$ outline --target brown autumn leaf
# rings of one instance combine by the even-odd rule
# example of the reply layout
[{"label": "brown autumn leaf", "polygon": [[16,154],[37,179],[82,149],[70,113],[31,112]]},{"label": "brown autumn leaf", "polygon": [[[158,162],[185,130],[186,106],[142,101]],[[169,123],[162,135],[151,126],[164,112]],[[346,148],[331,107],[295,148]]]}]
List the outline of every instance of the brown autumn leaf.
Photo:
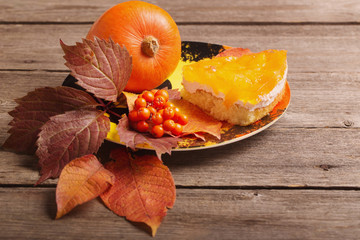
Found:
[{"label": "brown autumn leaf", "polygon": [[42,126],[37,143],[38,147],[36,154],[39,158],[39,165],[41,168],[40,174],[41,176],[37,183],[38,184],[49,178],[55,178],[59,176],[62,170],[67,163],[76,158],[85,155],[95,153],[97,151],[104,140],[110,128],[110,122],[109,118],[105,116],[103,112],[96,110],[76,110],[67,112],[64,114],[54,116]]},{"label": "brown autumn leaf", "polygon": [[188,124],[184,126],[183,133],[184,135],[191,134],[195,134],[195,136],[199,136],[194,133],[207,133],[216,137],[219,139],[221,138],[221,129],[222,123],[204,112],[200,108],[185,100],[181,99],[182,100],[173,100],[171,101],[174,105],[180,109],[181,113],[187,115],[189,120]]},{"label": "brown autumn leaf", "polygon": [[172,149],[177,146],[177,144],[181,139],[171,136],[164,136],[160,138],[156,138],[147,133],[140,133],[131,129],[130,129],[128,120],[127,116],[123,116],[119,121],[116,129],[117,129],[120,140],[123,143],[128,147],[134,150],[136,149],[136,146],[140,145],[147,144],[155,150],[157,155],[160,160],[162,154],[166,153],[170,154]]},{"label": "brown autumn leaf", "polygon": [[157,230],[166,214],[168,208],[172,208],[176,198],[176,190],[173,178],[168,168],[162,164],[161,160],[151,155],[130,157],[124,148],[112,150],[110,157],[116,162],[108,162],[104,167],[115,175],[116,180],[113,186],[110,187],[109,190],[100,195],[102,200],[108,208],[118,215],[126,217],[127,220],[135,222],[143,222],[152,228],[152,236],[155,236]]},{"label": "brown autumn leaf", "polygon": [[53,88],[49,87],[40,88],[28,93],[26,96],[15,100],[17,104],[16,108],[8,114],[14,118],[9,124],[12,128],[8,131],[10,135],[2,146],[7,149],[22,153],[33,154],[36,149],[36,141],[41,128],[49,119],[52,116],[65,113],[67,111],[78,109],[95,109],[99,104],[86,92],[72,88],[63,86]]},{"label": "brown autumn leaf", "polygon": [[60,175],[56,190],[56,194],[57,212],[56,219],[60,218],[69,212],[75,207],[97,197],[109,188],[115,181],[115,176],[110,171],[106,170],[94,155],[89,154],[75,159],[70,162],[65,166]]},{"label": "brown autumn leaf", "polygon": [[84,88],[89,92],[93,93],[95,96],[109,101],[116,102],[117,98],[122,92],[126,85],[130,77],[132,69],[132,59],[125,47],[122,47],[118,44],[113,42],[111,39],[108,41],[97,38],[93,41],[87,39],[83,39],[82,43],[78,42],[75,46],[70,46],[66,45],[60,40],[61,46],[65,54],[64,58],[67,62],[64,64],[71,70],[71,74],[78,80],[77,84]]},{"label": "brown autumn leaf", "polygon": [[229,57],[227,56],[241,57],[241,56],[246,54],[250,54],[253,53],[249,50],[251,49],[237,48],[230,48],[222,52],[215,56],[216,57]]}]

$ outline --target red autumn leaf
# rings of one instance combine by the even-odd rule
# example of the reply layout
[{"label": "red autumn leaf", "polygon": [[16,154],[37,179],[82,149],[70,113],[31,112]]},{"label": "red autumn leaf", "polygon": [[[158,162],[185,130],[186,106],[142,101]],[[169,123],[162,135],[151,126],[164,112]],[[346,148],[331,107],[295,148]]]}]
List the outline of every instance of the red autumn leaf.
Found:
[{"label": "red autumn leaf", "polygon": [[249,50],[251,49],[235,48],[232,48],[228,49],[218,54],[216,57],[225,57],[229,56],[240,57],[243,55],[253,53]]},{"label": "red autumn leaf", "polygon": [[121,216],[125,216],[128,220],[136,222],[143,222],[152,228],[152,236],[155,236],[158,227],[165,216],[168,208],[172,208],[174,204],[176,196],[176,191],[173,178],[168,168],[162,164],[161,160],[152,155],[137,156],[130,158],[127,152],[123,149],[117,149],[111,152],[110,157],[116,161],[105,164],[105,168],[112,172],[116,178],[115,184],[109,188],[109,190],[100,195],[106,206],[115,213]]},{"label": "red autumn leaf", "polygon": [[108,41],[95,38],[94,41],[83,39],[82,43],[77,42],[75,46],[67,46],[60,40],[61,46],[65,54],[64,58],[67,62],[64,64],[71,70],[71,74],[79,81],[77,83],[88,91],[92,93],[97,97],[110,101],[115,102],[125,87],[132,71],[132,59],[125,47],[122,47],[118,44],[114,43],[111,39]]},{"label": "red autumn leaf", "polygon": [[179,140],[181,139],[170,136],[168,137],[165,136],[160,138],[153,138],[150,134],[146,133],[140,133],[136,131],[130,129],[128,120],[127,116],[123,116],[119,121],[117,128],[118,134],[120,138],[120,142],[123,142],[126,146],[132,148],[134,151],[137,145],[147,144],[153,148],[156,152],[159,159],[163,153],[171,153],[172,148],[176,147]]},{"label": "red autumn leaf", "polygon": [[126,101],[128,108],[129,112],[133,110],[134,108],[134,103],[137,98],[138,98],[138,94],[127,92],[123,92],[124,96],[126,97]]},{"label": "red autumn leaf", "polygon": [[216,137],[219,139],[221,138],[221,129],[222,123],[219,121],[213,118],[204,112],[196,106],[185,100],[181,99],[182,100],[174,100],[171,102],[180,109],[181,113],[186,115],[188,117],[189,121],[187,125],[185,125],[183,131],[184,135],[189,134],[195,134],[195,136],[199,136],[194,133],[200,133],[202,132],[207,133]]},{"label": "red autumn leaf", "polygon": [[37,143],[38,147],[36,153],[39,158],[39,164],[41,168],[40,172],[41,176],[37,183],[38,184],[51,177],[55,178],[59,176],[63,168],[67,163],[76,158],[84,155],[91,154],[97,151],[104,140],[110,128],[110,121],[108,117],[104,116],[104,113],[96,110],[73,110],[63,114],[51,117],[49,121],[42,126]]},{"label": "red autumn leaf", "polygon": [[61,86],[54,88],[46,87],[37,89],[29,93],[25,96],[14,101],[19,105],[12,111],[8,113],[14,118],[9,124],[12,128],[8,131],[10,135],[3,145],[4,149],[9,149],[18,152],[32,154],[35,152],[36,148],[35,144],[40,131],[40,127],[48,121],[50,117],[58,114],[62,114],[66,111],[83,108],[95,109],[95,107],[99,105],[88,93],[68,87]]},{"label": "red autumn leaf", "polygon": [[169,96],[169,100],[176,100],[181,99],[181,95],[179,90],[177,89],[166,89],[168,92]]},{"label": "red autumn leaf", "polygon": [[72,210],[76,206],[91,200],[97,197],[109,188],[115,181],[115,176],[110,171],[106,170],[94,155],[87,155],[75,159],[68,163],[61,172],[57,186],[56,191],[57,214],[56,219],[58,219]]},{"label": "red autumn leaf", "polygon": [[[132,111],[134,108],[134,103],[137,98],[138,98],[139,94],[132,93],[128,92],[123,92],[126,98],[126,100],[129,111]],[[169,89],[165,88],[168,92],[169,96],[169,100],[176,100],[181,98],[180,91],[177,89]]]}]

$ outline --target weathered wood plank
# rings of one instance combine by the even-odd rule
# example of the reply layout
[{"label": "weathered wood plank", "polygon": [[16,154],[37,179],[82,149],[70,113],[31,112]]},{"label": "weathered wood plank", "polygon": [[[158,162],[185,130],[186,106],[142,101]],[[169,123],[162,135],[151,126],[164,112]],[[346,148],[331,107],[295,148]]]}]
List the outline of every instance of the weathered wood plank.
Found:
[{"label": "weathered wood plank", "polygon": [[[188,25],[179,27],[183,41],[199,41],[226,44],[224,45],[247,47],[254,51],[258,51],[271,48],[288,50],[289,72],[352,72],[357,71],[360,61],[360,46],[358,42],[360,35],[360,25],[340,26],[314,25],[297,26],[277,25],[233,26],[205,25],[199,26]],[[2,58],[0,58],[0,69],[40,69],[65,70],[62,50],[59,46],[59,38],[63,39],[68,44],[73,44],[86,35],[90,25],[22,25],[0,25],[0,34],[4,37],[0,44]]]},{"label": "weathered wood plank", "polygon": [[[156,239],[265,239],[295,239],[357,239],[360,233],[360,207],[358,203],[360,196],[359,191],[283,190],[208,190],[178,189],[176,205],[169,212],[157,233]],[[70,214],[59,220],[53,220],[56,213],[55,194],[55,189],[0,188],[0,227],[3,239],[132,239],[152,239],[147,233],[107,210],[100,201],[94,200],[73,210]]]},{"label": "weathered wood plank", "polygon": [[[199,1],[187,0],[179,1],[152,0],[148,1],[161,7],[167,11],[174,19],[177,23],[186,22],[359,22],[360,3],[356,0],[345,0],[341,1],[333,0],[326,1],[318,0],[309,0],[297,1],[285,0],[266,2],[259,0],[248,1],[244,0],[233,1],[211,0]],[[92,22],[111,6],[124,1],[109,0],[95,1],[79,0],[75,1],[67,0],[54,0],[50,1],[44,0],[14,0],[0,2],[0,21],[5,22]]]},{"label": "weathered wood plank", "polygon": [[[336,129],[271,128],[248,139],[225,146],[201,151],[179,152],[173,152],[171,156],[164,157],[164,163],[171,169],[176,185],[187,186],[261,186],[269,187],[280,186],[342,187],[360,187],[360,147],[358,143],[360,133],[358,129]],[[37,159],[31,156],[21,155],[1,150],[0,155],[0,184],[34,184],[39,177],[37,169]],[[106,156],[109,150],[120,146],[106,142],[102,156]],[[45,184],[54,184],[57,180],[47,180]]]}]

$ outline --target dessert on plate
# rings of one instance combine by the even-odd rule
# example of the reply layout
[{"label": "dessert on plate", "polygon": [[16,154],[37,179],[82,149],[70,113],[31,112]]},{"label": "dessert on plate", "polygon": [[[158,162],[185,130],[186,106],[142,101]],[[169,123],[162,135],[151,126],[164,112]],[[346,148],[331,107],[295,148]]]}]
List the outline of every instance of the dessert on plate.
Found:
[{"label": "dessert on plate", "polygon": [[286,50],[267,50],[257,53],[246,53],[240,57],[230,56],[218,57],[211,59],[206,59],[183,67],[183,83],[182,97],[192,103],[198,106],[216,119],[238,125],[245,126],[253,123],[260,119],[269,113],[283,97],[285,91],[287,72]]}]

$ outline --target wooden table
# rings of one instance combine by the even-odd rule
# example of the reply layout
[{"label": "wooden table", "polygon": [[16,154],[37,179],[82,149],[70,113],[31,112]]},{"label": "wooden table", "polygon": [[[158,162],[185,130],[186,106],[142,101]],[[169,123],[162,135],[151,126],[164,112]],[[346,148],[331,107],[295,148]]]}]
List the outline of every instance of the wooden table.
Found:
[{"label": "wooden table", "polygon": [[[234,1],[215,0],[201,1],[189,0],[175,1],[157,0],[152,2],[167,10],[178,24],[182,40],[201,41],[250,48],[253,52],[271,48],[288,50],[289,80],[292,95],[290,107],[283,118],[270,128],[248,139],[225,146],[204,151],[188,152],[177,152],[165,159],[165,164],[171,169],[177,188],[177,201],[158,230],[156,239],[360,239],[360,233],[360,4],[359,0],[305,0],[301,1],[281,0],[277,1],[243,0]],[[99,1],[75,0],[0,0],[0,87],[0,144],[8,137],[8,123],[12,118],[6,113],[15,107],[15,99],[38,87],[60,85],[68,73],[59,44],[60,37],[66,44],[73,44],[85,36],[93,21],[105,10],[120,1],[105,0]],[[55,192],[56,180],[49,180],[37,187],[32,186],[38,178],[37,160],[34,156],[21,155],[1,150],[0,155],[0,239],[150,239],[149,234],[106,209],[99,200],[94,200],[77,208],[71,213],[60,220],[53,220],[56,213]]]}]

